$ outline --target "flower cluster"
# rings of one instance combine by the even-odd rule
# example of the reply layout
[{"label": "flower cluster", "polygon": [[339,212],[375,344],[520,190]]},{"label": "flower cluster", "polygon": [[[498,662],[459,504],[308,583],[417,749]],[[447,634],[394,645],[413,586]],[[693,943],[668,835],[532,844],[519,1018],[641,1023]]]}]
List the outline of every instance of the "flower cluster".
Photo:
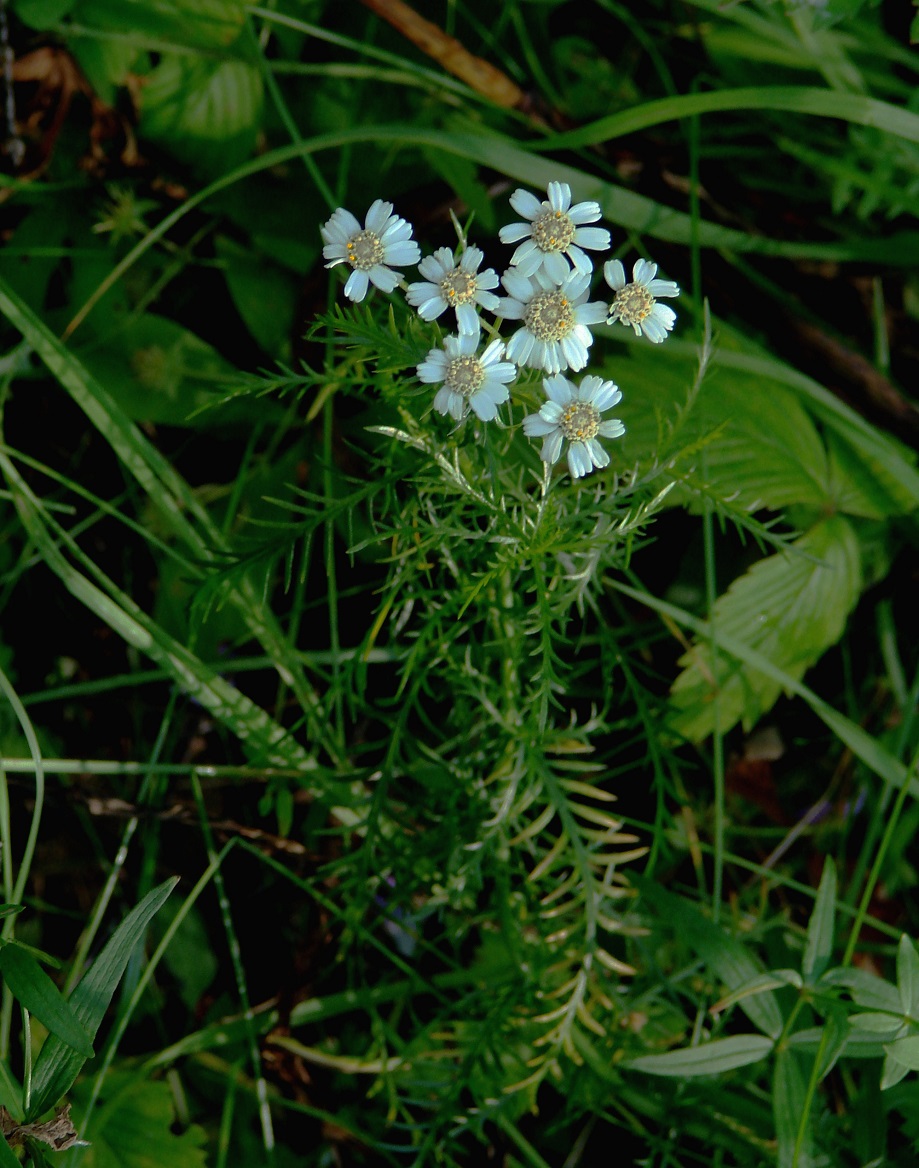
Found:
[{"label": "flower cluster", "polygon": [[[586,375],[577,386],[562,373],[586,368],[596,327],[620,322],[655,344],[663,342],[675,324],[675,312],[658,300],[680,295],[676,282],[656,278],[657,265],[641,258],[634,265],[630,282],[619,259],[605,262],[602,275],[614,296],[590,300],[594,264],[588,253],[609,251],[611,233],[596,224],[602,216],[599,204],[591,200],[572,204],[571,188],[563,182],[549,182],[545,201],[520,188],[513,193],[509,203],[522,220],[500,228],[500,241],[518,245],[501,280],[491,268],[481,270],[483,251],[462,241],[459,256],[444,246],[423,259],[409,223],[394,214],[392,204],[376,199],[363,223],[340,207],[321,229],[326,267],[350,266],[344,294],[355,303],[363,300],[372,284],[386,294],[402,286],[408,303],[428,323],[452,312],[457,332],[444,338],[442,348],[433,347],[416,371],[421,383],[441,384],[433,400],[433,409],[459,423],[471,412],[483,423],[495,420],[521,367],[543,370],[546,400],[537,413],[523,417],[523,431],[529,438],[543,437],[541,459],[550,466],[558,460],[567,441],[567,466],[574,479],[606,466],[611,459],[597,437],[616,438],[625,432],[619,419],[601,420],[601,413],[622,399],[614,382]],[[482,311],[519,325],[505,343],[494,324],[485,326],[491,337],[481,351]],[[416,266],[423,280],[409,284],[393,269]],[[500,283],[507,295],[495,295]]]}]

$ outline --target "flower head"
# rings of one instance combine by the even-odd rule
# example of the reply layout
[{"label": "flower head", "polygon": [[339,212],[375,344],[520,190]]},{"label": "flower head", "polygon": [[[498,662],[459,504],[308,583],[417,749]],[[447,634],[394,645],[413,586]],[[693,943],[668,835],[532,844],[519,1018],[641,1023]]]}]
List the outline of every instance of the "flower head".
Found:
[{"label": "flower head", "polygon": [[493,313],[498,303],[498,297],[488,290],[498,287],[498,275],[490,268],[479,274],[478,269],[484,257],[482,251],[475,247],[467,247],[457,264],[450,249],[443,247],[423,259],[418,268],[426,282],[410,283],[406,295],[409,304],[418,309],[419,316],[425,321],[434,320],[449,308],[455,309],[459,333],[477,333],[480,327],[475,305]]},{"label": "flower head", "polygon": [[328,269],[340,263],[349,263],[352,269],[345,286],[345,295],[355,303],[364,300],[370,282],[386,294],[392,292],[399,282],[399,276],[391,270],[391,265],[399,267],[414,265],[420,261],[420,249],[417,243],[411,240],[412,228],[408,222],[392,213],[393,204],[376,199],[368,211],[363,229],[355,217],[343,208],[338,208],[320,229],[324,241],[323,254]]},{"label": "flower head", "polygon": [[600,220],[601,210],[597,202],[587,201],[571,206],[571,191],[567,183],[549,182],[547,190],[548,200],[541,201],[527,191],[518,188],[510,198],[511,205],[527,222],[509,224],[499,231],[499,239],[506,244],[524,240],[512,255],[511,265],[517,267],[523,276],[530,277],[542,269],[555,284],[562,284],[570,269],[563,256],[567,256],[576,271],[587,273],[592,271],[593,263],[582,249],[605,250],[610,247],[610,234],[606,229],[582,226]]},{"label": "flower head", "polygon": [[507,346],[508,360],[554,373],[567,369],[580,370],[587,364],[589,347],[594,339],[587,325],[596,325],[606,320],[607,306],[600,302],[586,303],[590,278],[588,273],[571,271],[559,287],[541,270],[532,279],[524,276],[518,269],[510,268],[501,279],[510,296],[499,300],[496,315],[503,318],[523,321],[523,325],[511,338]]},{"label": "flower head", "polygon": [[502,360],[504,353],[504,343],[499,340],[492,341],[480,356],[475,354],[479,343],[479,333],[461,333],[456,337],[449,336],[444,339],[444,350],[431,349],[425,360],[417,368],[417,376],[424,383],[444,382],[434,399],[434,409],[461,422],[470,408],[483,421],[493,420],[497,414],[497,407],[509,399],[507,384],[513,380],[517,372],[515,365]]},{"label": "flower head", "polygon": [[626,282],[625,272],[622,263],[618,260],[608,261],[604,266],[604,279],[615,292],[615,297],[609,307],[608,322],[612,323],[618,320],[625,325],[631,325],[637,335],[643,334],[654,343],[663,343],[674,324],[676,315],[672,309],[655,301],[659,297],[675,297],[681,294],[676,282],[656,278],[657,265],[641,258],[633,265],[633,282]]},{"label": "flower head", "polygon": [[626,429],[619,419],[601,420],[601,413],[621,400],[621,393],[613,382],[591,375],[584,377],[579,387],[560,374],[544,379],[543,386],[548,399],[536,414],[529,415],[523,419],[524,432],[529,437],[544,437],[540,458],[546,463],[554,464],[560,456],[565,439],[569,444],[567,458],[572,478],[583,477],[595,467],[602,468],[609,464],[609,455],[597,439],[598,435],[609,438],[620,437]]}]

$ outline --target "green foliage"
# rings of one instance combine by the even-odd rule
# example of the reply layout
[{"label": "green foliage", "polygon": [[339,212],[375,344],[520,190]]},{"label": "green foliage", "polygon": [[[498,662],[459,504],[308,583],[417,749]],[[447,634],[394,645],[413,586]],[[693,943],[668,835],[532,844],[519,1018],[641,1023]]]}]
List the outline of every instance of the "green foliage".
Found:
[{"label": "green foliage", "polygon": [[[5,179],[0,376],[0,601],[4,614],[1,786],[0,1103],[35,1124],[68,1096],[81,1144],[57,1152],[25,1132],[22,1154],[0,1139],[0,1162],[79,1166],[244,1164],[599,1164],[627,1138],[629,1162],[837,1168],[915,1163],[919,1013],[916,824],[919,676],[913,595],[919,491],[907,331],[916,318],[918,113],[905,25],[861,0],[735,4],[695,0],[676,18],[668,5],[465,2],[422,14],[446,35],[411,39],[365,6],[213,0],[11,0],[18,126],[31,168]],[[553,179],[601,205],[617,257],[651,256],[683,286],[676,329],[663,345],[598,325],[588,371],[617,382],[626,435],[608,443],[610,466],[577,480],[544,464],[519,423],[544,402],[541,373],[522,370],[496,422],[441,417],[415,370],[454,328],[451,313],[425,324],[398,293],[342,306],[340,270],[325,273],[318,227],[339,204],[362,214],[376,197],[394,201],[427,253],[464,233],[500,269],[495,238],[516,185],[539,191]],[[178,870],[192,890],[164,904]],[[22,840],[24,782],[34,810]],[[103,945],[101,921],[123,920]]]}]

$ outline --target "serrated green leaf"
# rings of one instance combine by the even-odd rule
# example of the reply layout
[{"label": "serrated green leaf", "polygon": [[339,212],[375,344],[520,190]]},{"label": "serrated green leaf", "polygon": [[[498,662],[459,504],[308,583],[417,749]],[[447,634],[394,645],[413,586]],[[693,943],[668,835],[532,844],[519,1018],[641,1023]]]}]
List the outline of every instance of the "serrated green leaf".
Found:
[{"label": "serrated green leaf", "polygon": [[812,911],[807,933],[807,940],[802,965],[802,969],[808,983],[814,983],[828,967],[833,946],[837,883],[835,866],[831,857],[826,857],[820,884]]},{"label": "serrated green leaf", "polygon": [[897,954],[897,976],[898,990],[903,1013],[914,1018],[919,1018],[919,960],[919,955],[911,938],[904,933],[900,938]]},{"label": "serrated green leaf", "polygon": [[140,40],[148,38],[201,49],[226,49],[238,39],[245,22],[245,7],[242,0],[79,0],[79,16],[81,24],[89,24],[106,31],[128,33]]},{"label": "serrated green leaf", "polygon": [[773,1112],[775,1121],[779,1168],[810,1168],[814,1164],[812,1136],[809,1123],[800,1131],[803,1117],[806,1111],[807,1089],[807,1078],[801,1065],[800,1057],[793,1049],[783,1048],[777,1052],[773,1082]]},{"label": "serrated green leaf", "polygon": [[94,1053],[91,1039],[75,1015],[73,1009],[35,959],[12,940],[0,947],[0,973],[14,998],[33,1014],[49,1031],[86,1058],[94,1057]]},{"label": "serrated green leaf", "polygon": [[[122,921],[71,995],[69,1001],[74,1014],[87,1033],[94,1038],[131,955],[142,939],[150,921],[178,883],[178,877],[174,877],[152,890]],[[44,1044],[33,1067],[32,1096],[26,1119],[32,1121],[59,1100],[73,1084],[85,1058],[52,1034]]]},{"label": "serrated green leaf", "polygon": [[263,107],[263,89],[261,75],[256,67],[243,60],[219,60],[164,53],[157,66],[147,75],[140,93],[140,132],[181,160],[201,171],[218,170],[222,174],[251,154],[261,122]]},{"label": "serrated green leaf", "polygon": [[[746,643],[796,680],[841,636],[846,620],[859,595],[861,583],[859,548],[852,526],[840,515],[819,522],[793,545],[794,550],[759,561],[715,602],[712,624],[716,632]],[[721,733],[741,722],[747,731],[778,699],[782,689],[775,679],[720,652],[713,661],[711,645],[700,640],[679,660],[683,668],[671,690],[672,726],[689,741],[701,741],[715,730],[716,711]]]},{"label": "serrated green leaf", "polygon": [[697,1046],[654,1055],[641,1056],[622,1064],[632,1069],[663,1076],[686,1078],[717,1074],[762,1060],[773,1050],[773,1042],[764,1036],[749,1034],[714,1040]]}]

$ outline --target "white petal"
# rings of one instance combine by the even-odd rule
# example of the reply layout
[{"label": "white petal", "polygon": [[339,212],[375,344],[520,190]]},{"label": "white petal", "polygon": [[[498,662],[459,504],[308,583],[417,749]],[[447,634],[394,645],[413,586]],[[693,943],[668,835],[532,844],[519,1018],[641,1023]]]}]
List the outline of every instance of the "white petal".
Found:
[{"label": "white petal", "polygon": [[602,213],[599,204],[594,201],[584,201],[575,205],[568,210],[569,217],[576,225],[594,222],[600,218]]},{"label": "white petal", "polygon": [[521,188],[517,188],[509,199],[511,207],[525,219],[532,220],[543,210],[543,203],[531,193]]},{"label": "white petal", "polygon": [[352,213],[343,208],[338,208],[321,230],[324,238],[327,231],[331,238],[346,240],[359,233],[362,229],[360,223]]},{"label": "white petal", "polygon": [[497,415],[497,405],[488,394],[484,392],[484,387],[469,397],[469,403],[472,409],[482,421],[492,421]]},{"label": "white petal", "polygon": [[568,263],[560,252],[551,252],[545,254],[543,260],[543,265],[544,269],[553,281],[560,285],[566,280],[571,269]]},{"label": "white petal", "polygon": [[587,364],[588,354],[584,345],[573,336],[569,335],[559,343],[567,364],[574,371],[580,370]]},{"label": "white petal", "polygon": [[437,393],[434,399],[433,408],[441,414],[446,415],[449,411],[451,398],[456,395],[444,385]]},{"label": "white petal", "polygon": [[598,468],[606,467],[610,461],[610,457],[608,453],[598,441],[594,438],[590,438],[585,441],[585,446],[594,466]]},{"label": "white petal", "polygon": [[592,468],[592,464],[583,442],[574,442],[569,446],[567,458],[570,472],[573,478],[579,478],[589,473]]},{"label": "white petal", "polygon": [[419,380],[424,383],[432,383],[444,380],[446,375],[446,357],[440,350],[432,350],[424,362],[416,366],[416,374]]},{"label": "white petal", "polygon": [[593,269],[593,262],[580,248],[574,244],[570,244],[566,250],[566,253],[577,271],[591,273]]},{"label": "white petal", "polygon": [[564,407],[556,401],[546,401],[540,408],[539,415],[548,425],[553,426],[558,425],[564,413]]},{"label": "white petal", "polygon": [[530,224],[514,223],[502,227],[499,231],[499,238],[502,243],[507,244],[511,244],[516,242],[531,235],[531,228]]},{"label": "white petal", "polygon": [[524,432],[527,437],[543,437],[556,431],[558,428],[556,424],[547,421],[538,414],[529,415],[523,419],[523,428]]},{"label": "white petal", "polygon": [[571,192],[568,184],[555,181],[549,183],[547,189],[548,201],[553,211],[566,212],[571,204]]},{"label": "white petal", "polygon": [[460,332],[454,342],[455,354],[458,356],[466,357],[474,355],[478,347],[479,341],[479,329],[471,333],[464,332]]},{"label": "white petal", "polygon": [[594,395],[593,402],[597,409],[603,411],[618,403],[621,399],[622,393],[612,381],[604,381]]},{"label": "white petal", "polygon": [[497,307],[493,310],[496,316],[501,319],[518,320],[524,317],[526,309],[526,305],[517,300],[509,298],[498,298]]},{"label": "white petal", "polygon": [[476,286],[479,291],[484,290],[497,288],[499,284],[499,279],[496,272],[492,269],[487,269],[476,276]]},{"label": "white petal", "polygon": [[652,279],[648,285],[648,289],[653,297],[675,297],[681,294],[679,286],[675,282],[662,279]]},{"label": "white petal", "polygon": [[365,221],[366,228],[374,232],[378,235],[382,234],[393,211],[393,204],[380,200],[375,200],[368,211]]},{"label": "white petal", "polygon": [[575,387],[566,377],[556,376],[545,378],[543,382],[543,388],[549,400],[557,403],[562,406],[568,405],[575,398]]},{"label": "white petal", "polygon": [[622,289],[626,284],[625,272],[621,261],[617,260],[607,261],[604,265],[604,277],[607,283],[613,290],[618,291]]},{"label": "white petal", "polygon": [[369,270],[368,275],[371,282],[384,293],[389,293],[393,291],[398,284],[399,278],[391,269],[380,264],[376,264]]},{"label": "white petal", "polygon": [[590,375],[583,378],[577,392],[579,401],[586,403],[596,403],[595,399],[602,388],[604,384],[603,379],[595,375]]},{"label": "white petal", "polygon": [[407,302],[413,307],[417,307],[433,297],[440,295],[438,285],[430,282],[415,282],[408,285],[405,293]]},{"label": "white petal", "polygon": [[397,216],[393,216],[389,221],[381,235],[381,241],[385,244],[408,241],[412,234],[412,226],[405,220]]},{"label": "white petal", "polygon": [[513,268],[509,268],[504,274],[501,281],[503,285],[512,298],[525,304],[533,297],[535,290],[530,280]]},{"label": "white petal", "polygon": [[534,240],[528,239],[515,250],[511,259],[511,264],[519,269],[523,276],[529,277],[536,271],[542,261],[543,254]]},{"label": "white petal", "polygon": [[607,305],[602,302],[588,302],[575,307],[574,318],[578,325],[597,325],[602,323],[606,320],[608,311]]},{"label": "white petal", "polygon": [[643,259],[639,259],[635,264],[633,268],[633,278],[634,282],[646,285],[655,277],[657,270],[657,265]]},{"label": "white petal", "polygon": [[471,274],[477,270],[481,263],[484,257],[482,250],[474,246],[469,246],[462,254],[458,265],[460,269]]},{"label": "white petal", "polygon": [[564,439],[562,431],[559,428],[545,438],[540,456],[543,461],[553,465],[556,462],[561,452]]},{"label": "white petal", "polygon": [[363,300],[367,293],[369,282],[368,272],[355,269],[351,273],[345,285],[345,296],[355,302],[359,302]]},{"label": "white petal", "polygon": [[447,251],[447,249],[439,249],[434,254],[424,257],[418,267],[419,272],[426,280],[439,285],[449,270],[442,262],[439,258],[441,252]]},{"label": "white petal", "polygon": [[481,327],[478,315],[475,308],[472,304],[455,305],[456,318],[459,333],[464,334],[471,334],[477,337]]},{"label": "white petal", "polygon": [[651,312],[650,316],[668,330],[672,329],[676,319],[676,314],[670,307],[662,304],[655,304]]},{"label": "white petal", "polygon": [[601,423],[598,427],[598,433],[604,437],[613,438],[621,437],[625,432],[625,425],[618,419],[611,419]]},{"label": "white petal", "polygon": [[611,237],[608,230],[594,227],[582,227],[575,230],[574,241],[578,246],[592,250],[607,250],[611,245]]},{"label": "white petal", "polygon": [[479,358],[481,365],[486,368],[498,362],[500,362],[504,354],[504,342],[500,339],[495,339],[489,343]]},{"label": "white petal", "polygon": [[434,320],[442,314],[448,307],[447,301],[443,297],[439,295],[431,297],[418,306],[418,314],[423,320],[428,321]]},{"label": "white petal", "polygon": [[641,324],[641,328],[645,336],[653,343],[661,343],[667,338],[668,332],[652,315],[646,318]]},{"label": "white petal", "polygon": [[508,359],[518,365],[525,364],[535,342],[533,335],[521,327],[513,336],[507,344],[506,354]]},{"label": "white petal", "polygon": [[491,292],[483,291],[479,291],[475,298],[475,302],[484,310],[491,313],[495,313],[499,303],[499,298]]},{"label": "white petal", "polygon": [[410,240],[384,246],[384,259],[387,265],[404,266],[417,265],[421,256],[419,244]]}]

